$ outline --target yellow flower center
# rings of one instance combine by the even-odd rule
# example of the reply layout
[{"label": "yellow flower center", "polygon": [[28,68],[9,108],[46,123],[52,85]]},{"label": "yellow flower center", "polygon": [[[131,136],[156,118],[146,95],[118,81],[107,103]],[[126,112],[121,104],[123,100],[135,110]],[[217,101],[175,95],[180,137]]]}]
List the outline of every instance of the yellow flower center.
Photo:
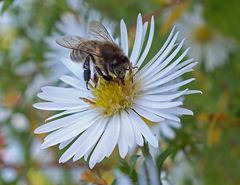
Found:
[{"label": "yellow flower center", "polygon": [[132,104],[140,88],[140,81],[134,82],[132,82],[132,74],[127,74],[124,80],[124,83],[121,82],[121,80],[115,78],[113,81],[107,81],[101,78],[100,78],[96,88],[90,85],[90,87],[94,96],[94,98],[93,99],[81,98],[83,100],[88,103],[92,105],[92,107],[97,109],[101,112],[100,113],[106,116],[110,116],[130,107],[131,107]]},{"label": "yellow flower center", "polygon": [[194,30],[194,31],[193,35],[196,40],[201,43],[206,43],[210,41],[211,41],[212,37],[212,34],[210,30],[205,26],[200,26],[198,27]]}]

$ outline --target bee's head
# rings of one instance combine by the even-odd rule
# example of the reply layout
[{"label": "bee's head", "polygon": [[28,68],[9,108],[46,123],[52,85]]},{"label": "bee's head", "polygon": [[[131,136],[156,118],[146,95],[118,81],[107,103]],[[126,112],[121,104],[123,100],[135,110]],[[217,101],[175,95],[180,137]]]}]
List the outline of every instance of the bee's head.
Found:
[{"label": "bee's head", "polygon": [[116,77],[120,79],[124,79],[125,75],[127,70],[129,70],[129,64],[130,64],[129,60],[126,56],[122,55],[123,56],[118,57],[114,60],[112,61],[111,68],[112,70],[111,71],[115,76],[116,74]]}]

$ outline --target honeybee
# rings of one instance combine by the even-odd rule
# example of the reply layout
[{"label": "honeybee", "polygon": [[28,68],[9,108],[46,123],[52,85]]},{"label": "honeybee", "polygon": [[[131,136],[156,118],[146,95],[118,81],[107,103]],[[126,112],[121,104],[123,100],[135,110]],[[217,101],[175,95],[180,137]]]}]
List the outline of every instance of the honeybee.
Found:
[{"label": "honeybee", "polygon": [[55,42],[62,46],[71,49],[70,57],[73,61],[78,62],[83,62],[84,76],[84,81],[85,79],[87,90],[88,88],[88,84],[91,77],[90,62],[94,63],[94,74],[93,76],[95,84],[97,84],[98,78],[100,76],[104,79],[108,81],[112,81],[115,79],[119,79],[124,85],[124,80],[127,70],[131,73],[133,68],[131,63],[127,56],[126,56],[121,48],[115,43],[113,39],[110,35],[107,30],[101,23],[96,21],[92,21],[89,25],[89,34],[95,39],[85,39],[81,37],[77,36],[64,36],[60,38]]}]

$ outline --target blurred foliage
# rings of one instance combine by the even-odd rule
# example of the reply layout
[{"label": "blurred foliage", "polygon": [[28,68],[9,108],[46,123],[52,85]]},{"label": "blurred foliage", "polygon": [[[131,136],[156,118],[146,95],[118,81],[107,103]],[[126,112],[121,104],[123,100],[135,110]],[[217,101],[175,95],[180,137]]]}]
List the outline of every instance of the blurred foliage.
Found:
[{"label": "blurred foliage", "polygon": [[[231,37],[236,46],[223,66],[218,68],[211,72],[205,72],[201,60],[198,68],[192,73],[197,80],[188,87],[192,89],[199,89],[203,91],[203,95],[188,96],[184,105],[196,114],[192,117],[182,117],[183,127],[175,131],[177,136],[173,139],[163,138],[161,151],[165,151],[157,162],[159,168],[163,165],[164,172],[171,174],[175,166],[175,158],[180,151],[197,174],[193,179],[186,177],[185,181],[177,183],[196,185],[194,179],[199,178],[203,185],[235,185],[240,184],[240,141],[238,135],[240,131],[240,89],[239,85],[240,73],[240,55],[239,51],[240,27],[238,23],[240,1],[236,0],[221,1],[215,0],[192,1],[188,0],[153,0],[149,1],[139,0],[104,0],[100,1],[90,0],[86,8],[99,10],[104,17],[110,18],[118,23],[120,19],[124,19],[129,27],[130,44],[134,37],[136,17],[140,11],[143,16],[144,20],[149,20],[151,15],[155,15],[156,23],[156,38],[153,43],[152,49],[149,54],[149,58],[156,52],[164,41],[173,24],[180,19],[185,12],[191,11],[193,6],[197,3],[202,3],[204,11],[204,17],[207,25],[226,37]],[[39,185],[66,184],[73,184],[82,183],[105,185],[112,183],[114,178],[111,168],[114,167],[130,177],[133,181],[137,183],[138,155],[129,156],[127,160],[118,164],[119,158],[116,153],[99,165],[91,172],[86,169],[86,165],[81,162],[74,164],[70,162],[59,166],[56,162],[63,151],[59,152],[56,148],[49,148],[48,153],[35,157],[32,147],[43,140],[43,136],[33,136],[33,131],[41,121],[49,115],[45,112],[39,112],[32,109],[32,105],[36,100],[36,94],[40,87],[35,88],[32,94],[27,94],[30,86],[35,85],[37,77],[51,77],[51,72],[45,64],[46,54],[49,49],[45,41],[46,37],[57,31],[56,25],[60,20],[62,15],[67,12],[77,14],[76,9],[72,8],[67,0],[49,1],[20,1],[4,0],[1,10],[0,23],[4,16],[9,16],[13,21],[10,26],[0,25],[0,124],[0,184],[35,184]],[[13,119],[16,114],[21,114],[26,118],[28,127],[24,129],[16,126],[18,122]],[[174,154],[170,161],[165,161],[168,145],[178,149]],[[54,169],[51,173],[58,174],[58,180],[49,175],[48,169]],[[19,159],[18,161],[10,160],[6,163],[7,154],[13,159]],[[12,152],[11,146],[21,149]],[[8,174],[18,174],[11,178]],[[13,172],[6,171],[9,167]],[[187,74],[185,78],[193,75]]]},{"label": "blurred foliage", "polygon": [[14,0],[5,0],[3,3],[3,5],[1,9],[1,14],[2,14],[10,7]]},{"label": "blurred foliage", "polygon": [[239,22],[236,18],[240,16],[240,10],[239,12],[240,2],[237,0],[233,0],[223,1],[219,2],[219,0],[204,0],[205,8],[205,15],[206,19],[209,24],[209,25],[223,33],[228,36],[235,38],[239,43],[240,39],[240,31]]}]

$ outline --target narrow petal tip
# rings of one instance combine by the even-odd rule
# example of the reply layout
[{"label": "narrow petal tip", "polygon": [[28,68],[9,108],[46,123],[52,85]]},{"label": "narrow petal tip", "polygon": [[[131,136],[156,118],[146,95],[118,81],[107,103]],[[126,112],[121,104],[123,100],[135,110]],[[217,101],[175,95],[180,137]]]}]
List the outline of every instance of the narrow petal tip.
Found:
[{"label": "narrow petal tip", "polygon": [[148,143],[155,148],[156,148],[160,145],[158,145],[158,141],[154,135],[155,139],[152,141],[154,142]]},{"label": "narrow petal tip", "polygon": [[39,109],[38,104],[39,103],[36,103],[32,105],[35,109]]},{"label": "narrow petal tip", "polygon": [[44,149],[48,148],[47,144],[45,142],[40,145],[40,149]]},{"label": "narrow petal tip", "polygon": [[151,17],[151,21],[153,24],[154,20],[154,15],[152,15]]},{"label": "narrow petal tip", "polygon": [[40,127],[39,127],[34,130],[34,134],[41,134],[42,133]]},{"label": "narrow petal tip", "polygon": [[59,163],[64,163],[68,161],[64,158],[66,157],[62,157],[64,156],[62,155],[59,160]]},{"label": "narrow petal tip", "polygon": [[89,168],[92,169],[93,169],[96,164],[96,162],[90,162],[89,164]]},{"label": "narrow petal tip", "polygon": [[124,159],[126,156],[128,152],[128,150],[123,151],[125,150],[119,150],[119,154],[122,159]]},{"label": "narrow petal tip", "polygon": [[123,19],[121,19],[120,24],[121,25],[125,23]]}]

